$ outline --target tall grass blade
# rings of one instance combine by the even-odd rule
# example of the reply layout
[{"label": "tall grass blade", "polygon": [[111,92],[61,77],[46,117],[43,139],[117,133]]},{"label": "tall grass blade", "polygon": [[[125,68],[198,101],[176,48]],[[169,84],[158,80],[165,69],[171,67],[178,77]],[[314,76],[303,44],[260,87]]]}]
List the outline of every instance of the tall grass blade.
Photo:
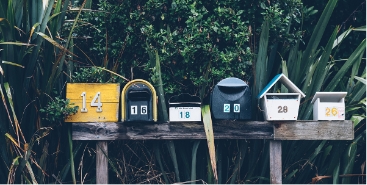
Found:
[{"label": "tall grass blade", "polygon": [[178,166],[176,154],[175,150],[175,146],[172,140],[169,140],[165,143],[167,143],[168,150],[171,157],[173,163],[176,176],[177,182],[181,182],[180,179],[179,171]]},{"label": "tall grass blade", "polygon": [[201,108],[203,118],[203,122],[207,140],[207,144],[208,146],[210,159],[214,177],[216,181],[218,181],[218,177],[216,167],[216,160],[215,151],[214,138],[212,122],[210,110],[210,106],[208,105],[203,105]]},{"label": "tall grass blade", "polygon": [[19,67],[22,68],[24,68],[24,66],[13,62],[6,61],[2,61],[3,64],[6,64]]},{"label": "tall grass blade", "polygon": [[309,59],[312,59],[316,49],[317,48],[327,26],[332,13],[336,5],[337,1],[338,0],[330,0],[327,4],[314,29],[308,44],[303,54],[302,59],[301,65],[301,69],[308,70],[311,65],[313,61]]},{"label": "tall grass blade", "polygon": [[192,157],[191,172],[191,178],[192,184],[195,184],[196,176],[196,167],[197,161],[196,163],[197,159],[196,160],[197,156],[197,150],[200,143],[200,140],[196,140],[193,145],[192,152]]},{"label": "tall grass blade", "polygon": [[161,160],[161,155],[159,146],[156,142],[153,147],[156,159],[157,160],[164,179],[166,184],[168,184],[171,182],[168,179]]},{"label": "tall grass blade", "polygon": [[70,127],[68,130],[68,139],[69,147],[70,161],[71,177],[72,175],[73,184],[76,184],[75,172],[74,159],[73,150],[73,146],[71,134]]},{"label": "tall grass blade", "polygon": [[357,77],[359,76],[354,76],[355,79],[361,82],[366,85],[366,79],[365,78]]},{"label": "tall grass blade", "polygon": [[356,62],[360,55],[361,55],[365,52],[366,46],[366,39],[364,39],[354,52],[351,55],[348,59],[340,69],[328,85],[325,89],[325,91],[333,91],[336,87],[340,81],[345,75],[350,67]]},{"label": "tall grass blade", "polygon": [[[269,38],[269,20],[267,19],[266,18],[262,26],[262,31],[260,37],[260,41],[259,50],[257,56],[257,60],[255,66],[255,86],[253,95],[254,99],[265,86],[267,82],[268,76],[266,75],[270,72],[267,71],[267,53]],[[253,101],[254,103],[258,101]]]},{"label": "tall grass blade", "polygon": [[[303,92],[304,92],[308,95],[313,95],[317,92],[321,90],[322,85],[323,85],[328,71],[327,68],[327,64],[329,60],[330,55],[332,51],[332,44],[334,41],[336,37],[338,29],[338,27],[336,27],[327,44],[323,52],[319,61],[314,63],[315,70],[313,74],[311,73],[307,74],[306,81],[304,84]],[[299,116],[305,120],[309,119],[309,118],[311,114],[311,110],[313,107],[311,103],[308,103],[306,109],[303,109],[302,114]]]},{"label": "tall grass blade", "polygon": [[[353,143],[350,144],[348,148],[345,152],[343,162],[344,160],[344,166],[343,164],[344,171],[343,169],[343,174],[350,174],[353,170],[354,165],[355,161],[355,157],[357,152],[357,145],[358,139],[356,138]],[[346,177],[342,179],[342,183],[345,184],[350,184],[350,177]]]},{"label": "tall grass blade", "polygon": [[333,184],[339,184],[339,177],[340,165],[340,161],[338,161],[337,165],[334,169],[333,174],[332,178],[333,176]]},{"label": "tall grass blade", "polygon": [[161,75],[160,59],[157,51],[155,51],[155,60],[156,58],[155,65],[155,76],[156,80],[155,85],[155,89],[157,90],[158,100],[159,100],[158,105],[158,110],[160,110],[161,119],[163,119],[160,121],[167,122],[168,120],[168,113],[165,101],[165,99],[163,87],[163,83]]},{"label": "tall grass blade", "polygon": [[247,142],[244,140],[240,140],[240,150],[237,154],[235,164],[234,170],[231,179],[230,184],[234,184],[237,179],[237,177],[243,164],[244,159],[246,154],[247,146]]},{"label": "tall grass blade", "polygon": [[65,48],[57,42],[45,34],[40,32],[36,32],[36,34],[40,35],[43,38],[49,42],[56,47],[74,56],[77,56]]},{"label": "tall grass blade", "polygon": [[28,161],[27,160],[26,165],[27,169],[31,177],[31,178],[33,184],[38,184],[36,180],[32,169]]}]

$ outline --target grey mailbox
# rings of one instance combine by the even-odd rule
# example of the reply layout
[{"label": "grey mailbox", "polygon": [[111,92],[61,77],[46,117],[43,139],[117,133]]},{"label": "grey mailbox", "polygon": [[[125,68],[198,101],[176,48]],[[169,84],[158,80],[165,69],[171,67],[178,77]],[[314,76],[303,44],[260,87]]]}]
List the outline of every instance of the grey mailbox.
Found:
[{"label": "grey mailbox", "polygon": [[222,80],[215,86],[212,92],[210,100],[211,113],[215,119],[237,119],[242,120],[247,119],[251,119],[251,92],[249,86],[243,81],[239,79],[234,77],[230,77]]}]

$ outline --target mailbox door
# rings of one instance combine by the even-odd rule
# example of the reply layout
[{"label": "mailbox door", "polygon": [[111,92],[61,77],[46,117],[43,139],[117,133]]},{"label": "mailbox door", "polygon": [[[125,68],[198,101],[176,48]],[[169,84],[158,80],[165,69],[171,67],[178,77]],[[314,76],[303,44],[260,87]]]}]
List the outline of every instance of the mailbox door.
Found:
[{"label": "mailbox door", "polygon": [[128,103],[126,109],[127,113],[126,111],[127,118],[126,121],[152,121],[152,109],[151,102],[149,101],[134,101],[128,100]]},{"label": "mailbox door", "polygon": [[344,102],[342,103],[321,102],[320,102],[316,101],[316,102],[313,107],[317,106],[317,109],[314,109],[314,119],[319,120],[345,120],[345,107]]},{"label": "mailbox door", "polygon": [[200,103],[180,103],[176,104],[170,104],[169,111],[169,120],[172,122],[176,122],[181,121],[179,122],[196,121],[201,121],[201,110]]},{"label": "mailbox door", "polygon": [[265,109],[263,105],[264,113],[264,118],[267,120],[297,120],[298,116],[298,112],[300,103],[300,94],[296,93],[267,93],[264,97],[264,101]]},{"label": "mailbox door", "polygon": [[152,99],[152,93],[150,89],[145,85],[141,83],[137,83],[133,85],[127,90],[127,91],[125,95],[126,99],[126,121],[151,121],[153,120]]}]

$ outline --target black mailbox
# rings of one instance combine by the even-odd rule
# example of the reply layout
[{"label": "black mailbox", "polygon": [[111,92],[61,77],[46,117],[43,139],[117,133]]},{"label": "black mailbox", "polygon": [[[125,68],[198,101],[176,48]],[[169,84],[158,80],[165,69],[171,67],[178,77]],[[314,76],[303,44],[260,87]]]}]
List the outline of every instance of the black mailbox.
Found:
[{"label": "black mailbox", "polygon": [[231,77],[222,80],[215,86],[212,92],[210,100],[211,113],[215,119],[239,119],[237,120],[251,119],[251,92],[249,86],[243,81],[237,78]]},{"label": "black mailbox", "polygon": [[121,113],[122,117],[122,121],[157,121],[157,113],[156,94],[155,90],[151,84],[144,80],[137,79],[129,82],[130,83],[126,84],[121,94],[122,104],[122,111]]}]

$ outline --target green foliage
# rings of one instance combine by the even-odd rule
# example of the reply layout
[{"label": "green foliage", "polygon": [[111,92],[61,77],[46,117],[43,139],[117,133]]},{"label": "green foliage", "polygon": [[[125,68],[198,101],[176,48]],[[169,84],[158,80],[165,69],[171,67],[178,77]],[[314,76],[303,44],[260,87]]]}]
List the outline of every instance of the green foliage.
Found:
[{"label": "green foliage", "polygon": [[[102,68],[98,68],[94,66],[92,67],[83,67],[79,68],[79,70],[74,72],[74,75],[71,77],[71,81],[74,83],[114,83],[119,82],[119,78],[117,78],[117,76],[109,74],[111,73],[106,73]],[[110,76],[110,78],[106,78]]]},{"label": "green foliage", "polygon": [[68,99],[65,100],[61,98],[57,97],[56,96],[54,100],[49,102],[44,109],[40,109],[40,113],[41,112],[45,114],[44,120],[45,119],[51,122],[61,122],[67,118],[67,117],[76,113],[78,113],[77,112],[79,108],[78,106],[74,106],[73,107],[74,103],[70,103],[70,100]]},{"label": "green foliage", "polygon": [[[271,18],[271,35],[280,36],[275,40],[282,40],[289,39],[293,41],[301,35],[295,31],[301,25],[292,20],[299,21],[301,1],[267,1],[243,2],[232,0],[211,2],[190,0],[185,1],[149,0],[147,1],[99,1],[99,11],[83,14],[83,21],[90,23],[90,26],[79,27],[76,37],[93,38],[88,41],[78,41],[84,46],[89,56],[97,61],[103,61],[101,65],[107,67],[106,64],[123,75],[133,78],[142,78],[146,79],[150,76],[154,76],[154,61],[150,60],[149,52],[157,51],[161,62],[161,75],[164,91],[167,96],[183,92],[197,95],[204,86],[201,97],[207,95],[213,85],[225,77],[234,76],[246,80],[251,78],[252,65],[255,47],[251,37],[257,34],[260,30],[260,25],[264,16]],[[292,21],[299,26],[295,26],[286,34],[278,34],[279,29],[283,32],[289,30],[288,25]]]}]

